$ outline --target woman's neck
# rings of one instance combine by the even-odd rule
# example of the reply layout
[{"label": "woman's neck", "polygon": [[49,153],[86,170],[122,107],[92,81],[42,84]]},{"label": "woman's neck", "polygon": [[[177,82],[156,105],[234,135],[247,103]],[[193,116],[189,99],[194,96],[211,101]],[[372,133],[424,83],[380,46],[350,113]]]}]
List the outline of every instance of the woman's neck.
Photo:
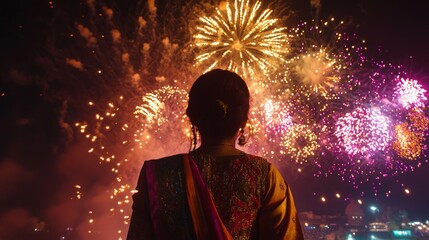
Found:
[{"label": "woman's neck", "polygon": [[243,152],[235,148],[236,141],[236,137],[232,137],[234,138],[218,139],[202,138],[202,142],[201,146],[196,150],[199,152],[222,156],[235,155],[239,155]]}]

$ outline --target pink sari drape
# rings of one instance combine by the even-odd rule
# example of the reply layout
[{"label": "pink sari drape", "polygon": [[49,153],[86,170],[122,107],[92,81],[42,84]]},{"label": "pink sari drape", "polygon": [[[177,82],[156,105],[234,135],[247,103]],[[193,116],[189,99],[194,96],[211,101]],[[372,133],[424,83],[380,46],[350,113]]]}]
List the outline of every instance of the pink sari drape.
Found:
[{"label": "pink sari drape", "polygon": [[186,182],[186,190],[188,199],[188,203],[190,210],[196,235],[198,240],[207,239],[232,240],[232,237],[224,225],[218,213],[210,193],[195,163],[189,155],[184,155],[184,167]]},{"label": "pink sari drape", "polygon": [[[186,192],[188,200],[188,204],[192,218],[193,223],[196,236],[198,240],[212,239],[225,240],[234,240],[224,225],[218,213],[210,193],[196,165],[189,155],[184,155],[184,169],[186,181]],[[155,234],[160,239],[168,239],[162,225],[158,223],[156,215],[160,207],[157,200],[158,192],[156,181],[155,170],[153,164],[147,164],[146,171],[146,178],[148,189],[148,194],[150,209],[150,214]]]}]

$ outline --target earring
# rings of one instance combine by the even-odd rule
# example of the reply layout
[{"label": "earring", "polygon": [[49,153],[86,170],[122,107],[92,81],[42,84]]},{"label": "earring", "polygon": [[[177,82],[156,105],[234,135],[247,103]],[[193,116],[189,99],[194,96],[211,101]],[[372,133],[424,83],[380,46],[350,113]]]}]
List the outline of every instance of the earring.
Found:
[{"label": "earring", "polygon": [[240,146],[244,146],[245,145],[247,141],[246,142],[246,138],[244,134],[244,130],[242,127],[240,130],[240,134],[239,132],[240,135],[238,139],[238,143]]},{"label": "earring", "polygon": [[197,133],[197,128],[193,125],[192,124],[191,130],[192,134],[191,145],[190,151],[192,151],[196,149],[197,145],[198,136]]}]

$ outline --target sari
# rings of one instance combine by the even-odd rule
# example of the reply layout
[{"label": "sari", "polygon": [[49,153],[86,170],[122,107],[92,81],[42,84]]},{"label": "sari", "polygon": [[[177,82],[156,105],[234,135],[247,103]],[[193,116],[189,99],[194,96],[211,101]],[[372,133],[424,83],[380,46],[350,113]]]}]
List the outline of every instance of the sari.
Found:
[{"label": "sari", "polygon": [[133,195],[133,208],[127,240],[146,239],[276,239],[303,239],[303,237],[291,191],[276,168],[264,159],[259,157],[247,154],[236,156],[216,157],[192,152],[188,155],[177,155],[145,162],[141,172],[137,186],[138,192]]}]

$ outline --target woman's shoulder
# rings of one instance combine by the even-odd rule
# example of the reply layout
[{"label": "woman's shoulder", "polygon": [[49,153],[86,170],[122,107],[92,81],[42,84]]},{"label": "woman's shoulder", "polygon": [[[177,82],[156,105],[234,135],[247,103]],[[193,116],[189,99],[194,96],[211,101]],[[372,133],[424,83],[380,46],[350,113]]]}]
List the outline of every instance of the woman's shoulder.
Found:
[{"label": "woman's shoulder", "polygon": [[245,154],[247,158],[247,159],[254,163],[263,165],[268,166],[272,165],[271,164],[266,158],[260,156],[247,153]]},{"label": "woman's shoulder", "polygon": [[143,167],[149,167],[164,168],[168,167],[169,168],[173,168],[178,166],[181,165],[182,162],[179,160],[183,159],[183,155],[185,154],[174,154],[176,155],[171,155],[156,159],[146,160],[144,162]]},{"label": "woman's shoulder", "polygon": [[156,164],[156,163],[169,162],[169,161],[183,159],[183,155],[185,154],[174,154],[176,155],[171,155],[162,157],[160,158],[147,160],[146,159],[145,164],[147,163]]}]

